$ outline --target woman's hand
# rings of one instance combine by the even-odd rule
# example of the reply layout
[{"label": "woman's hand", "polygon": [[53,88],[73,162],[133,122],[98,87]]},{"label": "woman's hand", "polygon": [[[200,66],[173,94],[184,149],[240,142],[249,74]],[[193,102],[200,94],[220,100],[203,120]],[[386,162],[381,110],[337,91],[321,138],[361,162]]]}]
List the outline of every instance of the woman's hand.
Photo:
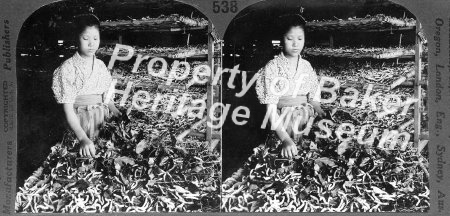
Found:
[{"label": "woman's hand", "polygon": [[281,156],[285,158],[292,158],[298,154],[298,150],[296,145],[295,144],[292,140],[293,139],[287,139],[283,141],[282,144]]},{"label": "woman's hand", "polygon": [[[288,134],[282,124],[281,123],[275,130],[280,140],[282,140],[282,145],[281,156],[287,158],[292,158],[298,154],[298,150],[296,146],[296,145],[292,139]],[[270,115],[269,116],[269,120],[272,125],[275,124],[280,117],[277,112],[277,108],[275,104],[268,104],[267,107],[267,111]]]},{"label": "woman's hand", "polygon": [[317,113],[320,118],[322,118],[326,116],[326,114],[321,107],[319,102],[313,101],[309,103],[313,106],[314,111]]},{"label": "woman's hand", "polygon": [[69,125],[69,126],[73,131],[80,142],[80,146],[79,153],[82,156],[95,156],[95,148],[94,143],[90,140],[85,132],[82,128],[80,124],[80,122],[74,110],[73,105],[74,104],[63,104],[63,106],[67,121]]},{"label": "woman's hand", "polygon": [[114,106],[113,110],[112,108],[111,110],[112,114],[117,117],[119,117],[123,114]]},{"label": "woman's hand", "polygon": [[110,101],[109,105],[108,103],[108,108],[109,108],[111,113],[116,117],[118,117],[122,115],[122,113],[118,110],[114,104],[114,102]]},{"label": "woman's hand", "polygon": [[80,141],[80,145],[79,152],[80,156],[85,157],[95,157],[96,153],[95,146],[93,142],[88,138],[86,138],[81,140]]}]

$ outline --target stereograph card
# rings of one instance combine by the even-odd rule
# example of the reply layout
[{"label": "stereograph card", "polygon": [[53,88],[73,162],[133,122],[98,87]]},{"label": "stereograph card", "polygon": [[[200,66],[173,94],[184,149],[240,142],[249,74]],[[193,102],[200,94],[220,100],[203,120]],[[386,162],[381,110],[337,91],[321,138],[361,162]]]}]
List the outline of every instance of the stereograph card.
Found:
[{"label": "stereograph card", "polygon": [[62,0],[18,1],[4,0],[0,6],[1,82],[0,215],[31,214],[119,214],[194,213],[231,214],[309,214],[332,215],[343,213],[390,215],[449,215],[449,156],[446,143],[450,143],[450,2],[442,0],[185,0]]}]

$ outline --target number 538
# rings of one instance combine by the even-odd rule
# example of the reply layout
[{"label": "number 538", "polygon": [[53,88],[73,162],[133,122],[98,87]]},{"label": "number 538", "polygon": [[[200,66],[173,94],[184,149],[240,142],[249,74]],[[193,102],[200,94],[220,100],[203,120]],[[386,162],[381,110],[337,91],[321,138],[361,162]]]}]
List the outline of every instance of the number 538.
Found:
[{"label": "number 538", "polygon": [[238,9],[237,5],[237,1],[233,0],[234,1],[229,1],[223,0],[225,1],[213,1],[213,12],[216,13],[230,13],[228,12],[236,13]]}]

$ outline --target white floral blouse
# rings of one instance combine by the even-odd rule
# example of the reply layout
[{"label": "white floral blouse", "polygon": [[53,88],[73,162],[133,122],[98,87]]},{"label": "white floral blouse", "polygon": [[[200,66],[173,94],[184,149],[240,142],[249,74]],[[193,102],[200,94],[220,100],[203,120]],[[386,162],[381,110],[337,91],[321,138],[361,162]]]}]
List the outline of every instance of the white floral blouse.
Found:
[{"label": "white floral blouse", "polygon": [[[291,96],[296,93],[295,90],[298,89],[296,95],[308,95],[308,99],[319,102],[321,97],[320,92],[320,88],[317,75],[308,61],[300,58],[298,62],[297,71],[290,69],[288,59],[281,53],[271,60],[262,68],[258,72],[259,76],[256,82],[256,93],[261,104],[278,104],[280,96]],[[272,84],[273,81],[277,82]],[[271,90],[271,85],[273,86]]]},{"label": "white floral blouse", "polygon": [[103,61],[95,58],[94,61],[93,71],[90,64],[76,52],[73,56],[65,61],[54,71],[53,78],[52,89],[57,102],[61,104],[68,103],[74,103],[77,96],[81,95],[98,94],[102,94],[107,92],[112,81],[111,75]]}]

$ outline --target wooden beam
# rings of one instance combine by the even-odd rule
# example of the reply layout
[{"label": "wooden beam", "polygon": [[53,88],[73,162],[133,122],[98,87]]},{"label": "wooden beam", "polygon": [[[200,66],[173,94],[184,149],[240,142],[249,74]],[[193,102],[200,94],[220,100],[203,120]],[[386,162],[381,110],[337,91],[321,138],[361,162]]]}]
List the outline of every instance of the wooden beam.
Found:
[{"label": "wooden beam", "polygon": [[209,149],[212,153],[217,147],[221,146],[219,144],[221,140],[219,139],[213,139],[209,144]]},{"label": "wooden beam", "polygon": [[419,137],[420,140],[428,140],[429,138],[429,131],[425,131],[421,133]]},{"label": "wooden beam", "polygon": [[421,130],[421,118],[420,107],[422,95],[421,87],[420,83],[422,79],[422,73],[421,69],[422,61],[421,55],[422,51],[422,43],[420,39],[419,34],[421,28],[421,24],[417,21],[417,25],[416,29],[415,40],[416,45],[415,50],[415,67],[416,75],[415,73],[414,92],[414,98],[418,99],[419,101],[420,102],[414,104],[414,134],[415,132],[414,141],[414,147],[417,147],[419,145]]},{"label": "wooden beam", "polygon": [[[215,71],[216,73],[214,59],[213,57],[215,52],[214,47],[214,41],[211,35],[210,34],[213,30],[213,24],[209,21],[208,28],[208,35],[207,33],[208,41],[208,64],[212,70],[211,73],[211,77],[207,85],[207,99],[206,103],[207,107],[207,123],[212,124],[212,120],[210,114],[209,115],[212,106],[214,102],[214,86],[212,85],[213,79],[214,76],[215,78]],[[213,130],[212,128],[207,126],[206,129],[206,140],[211,142],[212,138]]]},{"label": "wooden beam", "polygon": [[421,140],[418,145],[417,150],[418,154],[419,153],[424,149],[427,144],[428,144],[429,140]]},{"label": "wooden beam", "polygon": [[188,136],[192,136],[196,137],[203,138],[205,137],[205,133],[203,133],[195,131],[190,131],[188,135]]},{"label": "wooden beam", "polygon": [[334,48],[334,39],[332,34],[329,35],[329,40],[330,48]]},{"label": "wooden beam", "polygon": [[[408,80],[410,81],[406,81],[402,83],[399,85],[397,86],[406,87],[416,87],[417,85],[416,86],[416,81],[414,80]],[[420,85],[422,87],[426,88],[427,86],[427,82],[422,80],[421,80],[418,85]]]}]

